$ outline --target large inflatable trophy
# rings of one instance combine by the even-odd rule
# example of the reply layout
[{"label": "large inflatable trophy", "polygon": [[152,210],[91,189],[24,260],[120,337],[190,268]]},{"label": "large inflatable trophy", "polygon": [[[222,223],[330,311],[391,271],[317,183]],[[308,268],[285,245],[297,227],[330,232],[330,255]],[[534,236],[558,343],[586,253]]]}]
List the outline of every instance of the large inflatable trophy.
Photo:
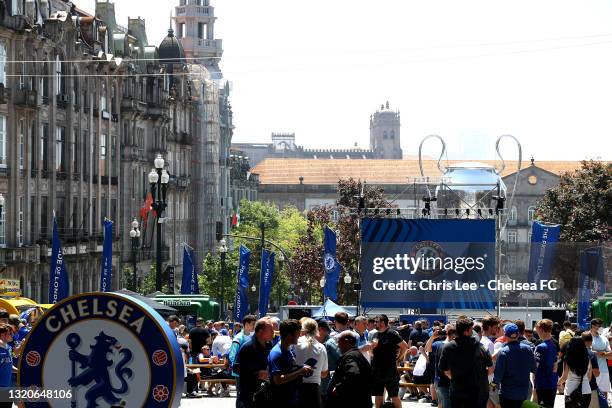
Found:
[{"label": "large inflatable trophy", "polygon": [[424,199],[427,207],[433,206],[439,210],[432,213],[436,215],[441,215],[442,211],[449,216],[458,211],[462,217],[477,218],[481,215],[489,215],[493,212],[498,216],[502,217],[507,195],[507,188],[502,178],[502,173],[507,165],[499,150],[500,142],[505,138],[510,138],[515,141],[518,148],[518,156],[517,173],[514,179],[514,184],[510,201],[512,201],[521,166],[522,156],[522,149],[520,143],[513,135],[501,135],[496,142],[496,151],[501,161],[501,166],[497,168],[488,164],[475,162],[467,162],[443,165],[442,159],[446,152],[446,143],[439,135],[430,135],[423,139],[419,147],[419,165],[422,178],[427,179],[423,169],[422,150],[424,143],[428,140],[434,138],[441,142],[442,149],[437,164],[441,175],[434,192],[427,182],[428,194]]}]

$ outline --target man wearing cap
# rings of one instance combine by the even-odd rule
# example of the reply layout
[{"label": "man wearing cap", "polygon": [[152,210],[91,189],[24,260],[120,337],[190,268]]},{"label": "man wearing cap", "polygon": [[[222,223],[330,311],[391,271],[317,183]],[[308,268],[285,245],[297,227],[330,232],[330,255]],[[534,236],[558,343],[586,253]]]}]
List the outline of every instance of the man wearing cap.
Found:
[{"label": "man wearing cap", "polygon": [[518,326],[512,322],[504,326],[504,334],[508,341],[504,347],[499,351],[494,373],[493,383],[500,388],[500,402],[502,408],[520,408],[525,400],[530,398],[530,374],[536,372],[536,364],[534,355],[532,349],[526,344],[519,341],[520,332]]},{"label": "man wearing cap", "polygon": [[228,355],[232,344],[232,339],[229,337],[228,330],[223,328],[219,330],[219,334],[215,338],[212,345],[212,355],[220,358],[224,357]]}]

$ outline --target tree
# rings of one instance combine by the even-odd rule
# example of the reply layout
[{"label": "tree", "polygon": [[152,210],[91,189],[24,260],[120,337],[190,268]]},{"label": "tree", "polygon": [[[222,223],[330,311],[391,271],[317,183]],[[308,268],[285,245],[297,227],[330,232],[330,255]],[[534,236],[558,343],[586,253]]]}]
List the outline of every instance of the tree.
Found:
[{"label": "tree", "polygon": [[[360,207],[361,196],[363,205],[367,208],[388,208],[392,205],[384,199],[384,189],[369,186],[361,182],[351,178],[338,181],[337,213],[333,214],[334,208],[324,207],[311,210],[307,213],[308,226],[305,236],[300,240],[299,247],[294,257],[294,262],[300,266],[299,270],[291,276],[292,281],[299,287],[304,287],[311,291],[316,287],[314,301],[320,299],[321,293],[319,282],[323,275],[323,252],[322,231],[325,224],[337,231],[337,257],[342,269],[342,275],[348,272],[352,275],[353,284],[358,282],[357,272],[360,255],[360,243],[359,216],[354,211]],[[344,299],[344,282],[341,275],[339,282],[338,297],[340,302],[348,303],[348,299]]]},{"label": "tree", "polygon": [[556,187],[549,189],[538,203],[535,215],[536,219],[548,223],[560,224],[560,238],[561,244],[557,246],[557,254],[553,267],[554,273],[561,278],[565,285],[565,293],[570,300],[575,298],[579,284],[580,259],[582,250],[608,242],[610,238],[610,219],[612,215],[612,164],[590,160],[582,162],[581,168],[574,172],[562,174],[559,183]]},{"label": "tree", "polygon": [[[280,210],[272,204],[263,202],[255,202],[243,200],[240,206],[241,225],[231,231],[232,235],[255,238],[254,239],[240,238],[233,238],[233,250],[228,251],[226,257],[226,273],[224,277],[224,298],[227,305],[232,305],[235,298],[239,260],[239,245],[244,245],[251,250],[249,274],[250,285],[254,285],[259,288],[261,257],[261,248],[259,239],[261,235],[260,225],[263,223],[265,227],[265,238],[283,248],[290,259],[298,244],[299,238],[305,234],[306,228],[306,221],[303,215],[294,207],[290,207]],[[208,254],[204,262],[203,268],[204,272],[199,279],[201,291],[219,299],[221,284],[221,263],[218,254]],[[285,273],[290,265],[286,261],[282,271],[278,262],[279,250],[266,243],[266,248],[276,253],[277,264],[275,270],[272,294],[270,299],[271,303],[278,303],[280,298],[282,303],[289,291],[289,279]],[[259,289],[254,293],[249,289],[249,301],[252,311],[256,310],[258,299]]]},{"label": "tree", "polygon": [[559,185],[547,191],[538,204],[536,211],[536,218],[546,222],[560,224],[561,228],[560,240],[568,242],[604,242],[610,240],[610,223],[612,215],[612,164],[590,160],[582,162],[582,167],[573,173],[566,173],[561,175]]}]

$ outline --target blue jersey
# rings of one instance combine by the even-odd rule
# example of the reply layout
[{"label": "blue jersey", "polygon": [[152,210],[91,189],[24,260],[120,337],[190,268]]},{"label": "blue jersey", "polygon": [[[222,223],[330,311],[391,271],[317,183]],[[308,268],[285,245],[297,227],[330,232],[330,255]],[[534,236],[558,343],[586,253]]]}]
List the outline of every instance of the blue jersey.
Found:
[{"label": "blue jersey", "polygon": [[11,386],[12,369],[13,365],[12,352],[11,348],[8,346],[0,346],[0,387],[7,387]]}]

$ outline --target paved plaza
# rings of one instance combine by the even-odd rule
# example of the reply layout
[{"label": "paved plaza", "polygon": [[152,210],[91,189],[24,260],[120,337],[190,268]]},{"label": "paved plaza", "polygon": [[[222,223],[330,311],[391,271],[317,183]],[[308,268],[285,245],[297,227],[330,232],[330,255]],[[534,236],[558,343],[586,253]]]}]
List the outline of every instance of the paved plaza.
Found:
[{"label": "paved plaza", "polygon": [[[226,398],[212,397],[202,397],[204,398],[190,399],[182,399],[180,407],[183,408],[201,407],[226,408],[235,408],[235,397]],[[432,406],[428,403],[423,403],[402,401],[403,408],[428,408]],[[557,396],[555,408],[564,408],[563,397],[561,396]],[[235,395],[233,390],[230,394]]]}]

